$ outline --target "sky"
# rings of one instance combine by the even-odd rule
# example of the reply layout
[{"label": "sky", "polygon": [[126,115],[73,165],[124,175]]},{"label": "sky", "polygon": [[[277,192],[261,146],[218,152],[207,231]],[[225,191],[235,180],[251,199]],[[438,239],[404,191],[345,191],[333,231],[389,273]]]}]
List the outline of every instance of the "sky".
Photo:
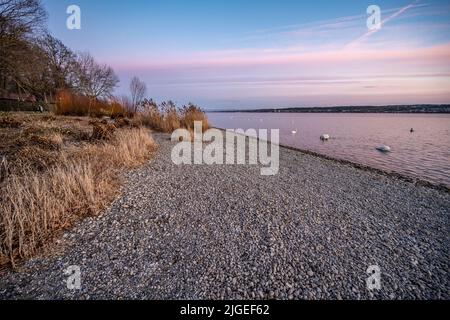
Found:
[{"label": "sky", "polygon": [[[119,95],[127,94],[131,77],[136,75],[147,83],[147,96],[159,101],[171,99],[180,104],[193,102],[208,110],[317,106],[450,103],[450,2],[438,0],[382,0],[301,1],[297,0],[108,0],[42,0],[49,14],[48,25],[51,33],[76,52],[90,52],[99,62],[112,65],[121,81],[115,93]],[[78,5],[81,10],[81,30],[69,30],[66,26],[67,15],[66,10],[69,5]],[[378,5],[381,10],[381,29],[373,31],[368,30],[368,5]]]}]

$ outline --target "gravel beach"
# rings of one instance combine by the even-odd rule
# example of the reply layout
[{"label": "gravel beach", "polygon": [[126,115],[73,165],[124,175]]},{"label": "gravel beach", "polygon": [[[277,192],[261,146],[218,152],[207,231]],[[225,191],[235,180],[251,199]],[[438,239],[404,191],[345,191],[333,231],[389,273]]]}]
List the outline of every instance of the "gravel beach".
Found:
[{"label": "gravel beach", "polygon": [[[30,260],[17,272],[8,271],[0,274],[0,299],[372,299],[450,299],[450,252],[449,234],[450,193],[422,186],[396,178],[285,148],[280,148],[280,172],[274,176],[261,176],[259,165],[194,165],[175,166],[170,159],[172,144],[166,134],[154,134],[160,149],[147,165],[126,175],[122,196],[100,216],[82,221],[62,237],[56,254]],[[64,270],[74,264],[81,269],[81,290],[67,289]],[[381,290],[371,290],[366,287],[367,268],[376,264],[381,270]]]}]

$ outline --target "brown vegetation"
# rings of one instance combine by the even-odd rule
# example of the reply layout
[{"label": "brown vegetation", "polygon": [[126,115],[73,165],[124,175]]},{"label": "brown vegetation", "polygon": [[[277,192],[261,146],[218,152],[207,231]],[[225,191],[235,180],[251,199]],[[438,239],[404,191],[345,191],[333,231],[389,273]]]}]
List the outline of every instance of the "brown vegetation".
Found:
[{"label": "brown vegetation", "polygon": [[206,116],[206,115],[203,110],[202,110],[197,106],[193,104],[187,104],[189,105],[183,107],[180,112],[181,117],[180,118],[181,123],[182,127],[193,131],[194,129],[194,122],[197,121],[201,121],[202,123],[202,130],[203,132],[209,129],[210,125]]},{"label": "brown vegetation", "polygon": [[184,128],[193,131],[194,127],[194,121],[201,121],[203,131],[205,131],[211,127],[204,112],[197,106],[193,104],[190,104],[179,109],[176,106],[172,101],[164,102],[158,105],[152,101],[144,101],[143,105],[145,110],[139,117],[142,124],[154,130],[170,133],[179,128]]},{"label": "brown vegetation", "polygon": [[[14,264],[21,259],[30,257],[41,251],[60,231],[68,228],[76,221],[83,217],[96,214],[111,202],[118,193],[119,175],[122,169],[135,167],[148,159],[155,145],[147,129],[129,125],[124,121],[118,121],[117,127],[113,122],[104,123],[80,117],[73,118],[26,114],[13,114],[14,119],[23,125],[19,127],[0,129],[0,152],[3,156],[0,160],[0,212],[0,265]],[[93,127],[108,127],[108,136],[97,136]],[[0,121],[6,117],[0,114]]]},{"label": "brown vegetation", "polygon": [[62,91],[58,94],[55,113],[58,115],[79,116],[87,116],[100,117],[104,116],[115,117],[126,117],[129,113],[122,105],[119,101],[113,100],[109,101],[90,98],[83,95],[78,95],[66,90],[67,91]]},{"label": "brown vegetation", "polygon": [[22,124],[21,122],[13,118],[8,116],[5,116],[0,118],[0,128],[19,128]]}]

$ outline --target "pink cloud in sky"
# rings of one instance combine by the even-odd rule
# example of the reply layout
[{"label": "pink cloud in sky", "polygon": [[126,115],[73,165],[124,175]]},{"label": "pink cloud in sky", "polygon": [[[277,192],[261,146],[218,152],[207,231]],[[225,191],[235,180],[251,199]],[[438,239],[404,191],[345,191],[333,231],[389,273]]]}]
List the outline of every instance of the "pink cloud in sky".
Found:
[{"label": "pink cloud in sky", "polygon": [[[368,32],[365,26],[361,27],[361,20],[365,23],[364,15],[338,18],[306,25],[289,26],[255,32],[244,36],[249,38],[267,35],[289,40],[290,44],[267,47],[245,47],[187,52],[177,52],[161,57],[146,56],[145,53],[125,61],[109,61],[125,78],[136,74],[145,80],[157,99],[175,98],[185,102],[191,100],[223,106],[247,106],[270,107],[276,104],[281,106],[361,104],[420,103],[450,103],[450,42],[441,41],[427,42],[427,38],[415,36],[416,31],[407,24],[401,23],[391,25],[392,21],[409,15],[434,14],[435,9],[415,2],[407,6],[386,11],[389,15],[384,19],[382,29],[377,32]],[[427,36],[450,29],[449,25],[436,22],[426,24]],[[340,34],[345,30],[345,35]]]},{"label": "pink cloud in sky", "polygon": [[450,61],[450,43],[430,47],[411,49],[412,48],[373,50],[360,48],[356,49],[350,48],[338,49],[330,51],[297,53],[290,49],[284,50],[265,51],[256,49],[252,50],[232,51],[214,52],[210,54],[204,53],[170,61],[162,61],[158,63],[149,63],[145,61],[122,64],[115,64],[119,69],[163,69],[168,70],[172,69],[213,68],[229,67],[244,68],[263,66],[264,67],[303,64],[309,66],[337,65],[341,64],[349,66],[364,63],[369,67],[375,63],[399,63],[406,66],[413,64],[415,66],[425,65],[431,67],[448,69]]},{"label": "pink cloud in sky", "polygon": [[291,50],[257,51],[249,50],[216,52],[210,55],[202,53],[198,56],[194,55],[178,60],[155,64],[140,63],[122,66],[123,70],[133,73],[139,72],[141,77],[148,83],[150,92],[158,92],[157,98],[173,97],[176,91],[175,99],[199,101],[207,105],[212,101],[233,101],[219,105],[223,107],[241,105],[268,107],[276,103],[284,106],[303,105],[379,104],[402,103],[444,103],[450,101],[450,43],[422,48],[363,49],[346,48],[320,52],[295,53]]}]

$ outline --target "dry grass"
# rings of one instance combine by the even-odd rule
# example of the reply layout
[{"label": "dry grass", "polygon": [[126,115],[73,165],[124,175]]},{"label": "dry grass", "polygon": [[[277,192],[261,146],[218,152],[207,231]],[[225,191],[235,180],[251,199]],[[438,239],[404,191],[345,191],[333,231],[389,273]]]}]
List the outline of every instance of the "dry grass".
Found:
[{"label": "dry grass", "polygon": [[0,128],[19,128],[22,124],[21,122],[17,120],[12,117],[8,116],[2,116],[0,119]]},{"label": "dry grass", "polygon": [[189,104],[190,105],[184,107],[181,111],[181,121],[182,127],[186,128],[189,130],[193,131],[194,129],[194,122],[197,121],[201,121],[202,123],[202,128],[203,132],[209,129],[210,127],[206,114],[199,108],[195,105]]},{"label": "dry grass", "polygon": [[123,106],[121,102],[115,100],[111,101],[106,101],[95,99],[90,99],[85,96],[77,95],[67,91],[63,91],[58,94],[55,113],[58,115],[81,116],[86,116],[99,117],[103,116],[116,117],[123,117],[128,115],[128,111]]},{"label": "dry grass", "polygon": [[50,244],[60,231],[68,228],[76,221],[83,217],[96,214],[106,206],[117,196],[119,183],[119,173],[126,168],[134,168],[148,159],[155,145],[147,129],[127,127],[115,130],[109,140],[97,140],[88,137],[93,128],[88,118],[73,118],[57,117],[50,120],[38,115],[15,115],[23,123],[24,129],[9,128],[7,134],[1,129],[0,133],[11,138],[1,143],[0,172],[1,182],[0,209],[2,213],[0,217],[0,265],[10,264],[14,266],[16,262],[34,255]]},{"label": "dry grass", "polygon": [[191,103],[179,109],[173,101],[165,101],[158,105],[151,100],[148,104],[143,106],[144,112],[134,113],[130,111],[132,109],[129,102],[126,98],[109,101],[98,100],[78,95],[67,91],[63,91],[58,94],[56,109],[56,114],[70,116],[82,116],[101,117],[105,116],[113,118],[121,118],[129,117],[140,123],[154,130],[163,132],[170,133],[177,129],[182,128],[193,130],[195,121],[202,121],[203,132],[210,128],[206,115],[202,109]]},{"label": "dry grass", "polygon": [[137,117],[142,124],[154,130],[169,133],[171,133],[175,130],[181,128],[185,128],[191,131],[194,129],[194,121],[201,121],[203,130],[205,131],[211,127],[204,112],[198,107],[192,104],[187,105],[180,109],[177,109],[173,102],[169,101],[170,102],[164,102],[159,106],[154,105],[146,112]]}]

